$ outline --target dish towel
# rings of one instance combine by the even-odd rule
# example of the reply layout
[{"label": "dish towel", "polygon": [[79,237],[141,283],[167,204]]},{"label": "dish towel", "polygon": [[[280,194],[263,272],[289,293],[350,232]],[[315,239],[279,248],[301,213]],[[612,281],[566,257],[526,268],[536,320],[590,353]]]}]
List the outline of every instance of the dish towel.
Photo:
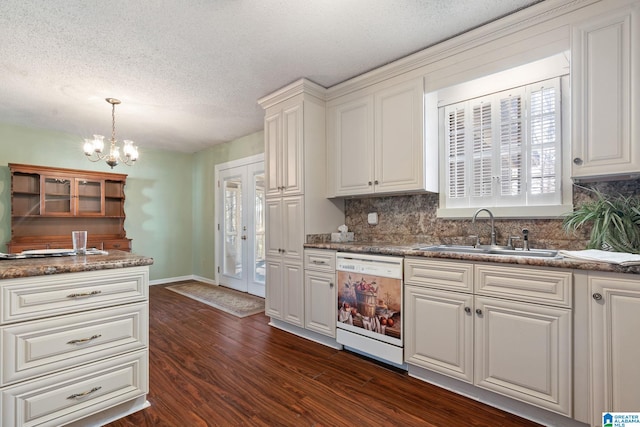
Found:
[{"label": "dish towel", "polygon": [[590,250],[573,251],[561,250],[560,249],[559,254],[565,257],[570,258],[588,261],[602,262],[624,266],[640,265],[640,255],[626,253],[605,251],[601,250],[590,249]]}]

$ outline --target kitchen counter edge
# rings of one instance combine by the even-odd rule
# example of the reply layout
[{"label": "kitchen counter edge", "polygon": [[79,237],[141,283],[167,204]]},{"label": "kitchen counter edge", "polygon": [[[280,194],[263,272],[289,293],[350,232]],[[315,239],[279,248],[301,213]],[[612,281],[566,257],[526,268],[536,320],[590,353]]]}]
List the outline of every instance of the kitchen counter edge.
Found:
[{"label": "kitchen counter edge", "polygon": [[33,258],[9,260],[0,260],[0,279],[9,279],[68,273],[113,269],[150,265],[154,262],[153,258],[122,251],[112,250],[106,255],[82,255],[54,257]]},{"label": "kitchen counter edge", "polygon": [[607,263],[586,261],[561,257],[553,258],[525,257],[518,257],[498,255],[423,251],[415,248],[429,246],[425,244],[401,245],[374,243],[352,242],[348,243],[308,243],[303,246],[309,249],[323,249],[357,253],[363,253],[375,255],[410,256],[480,262],[487,262],[560,268],[611,272],[631,274],[640,274],[640,266],[624,266]]}]

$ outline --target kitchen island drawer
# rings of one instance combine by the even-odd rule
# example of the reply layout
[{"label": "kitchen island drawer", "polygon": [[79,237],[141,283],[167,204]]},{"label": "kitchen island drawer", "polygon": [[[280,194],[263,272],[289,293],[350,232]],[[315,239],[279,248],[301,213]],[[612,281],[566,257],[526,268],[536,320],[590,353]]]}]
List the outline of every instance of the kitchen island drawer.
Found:
[{"label": "kitchen island drawer", "polygon": [[122,355],[100,362],[87,365],[4,388],[0,402],[1,426],[23,426],[56,427],[72,422],[127,401],[143,396],[148,390],[148,376],[147,372],[148,354],[147,349]]},{"label": "kitchen island drawer", "polygon": [[0,307],[2,324],[24,321],[127,303],[148,300],[148,267],[133,267],[123,269],[113,269],[62,274],[46,276],[46,280],[41,276],[4,280],[0,281],[2,303]]},{"label": "kitchen island drawer", "polygon": [[506,267],[494,265],[487,265],[475,264],[475,292],[479,295],[491,296],[527,302],[545,304],[571,308],[572,296],[572,272],[566,270],[543,268],[527,268],[515,266]]},{"label": "kitchen island drawer", "polygon": [[316,250],[304,249],[304,269],[320,271],[335,272],[335,262],[336,252],[332,250]]},{"label": "kitchen island drawer", "polygon": [[404,267],[404,278],[405,284],[465,292],[473,292],[473,264],[457,261],[435,260],[420,258],[406,257]]},{"label": "kitchen island drawer", "polygon": [[137,349],[145,348],[148,344],[148,304],[144,302],[87,312],[8,325],[0,327],[3,356],[0,385],[5,385],[33,378]]}]

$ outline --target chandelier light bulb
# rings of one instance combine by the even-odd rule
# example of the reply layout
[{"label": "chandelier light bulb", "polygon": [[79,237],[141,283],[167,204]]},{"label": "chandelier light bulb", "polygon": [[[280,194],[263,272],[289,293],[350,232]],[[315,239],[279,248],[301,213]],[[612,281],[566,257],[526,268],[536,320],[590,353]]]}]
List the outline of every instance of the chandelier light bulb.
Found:
[{"label": "chandelier light bulb", "polygon": [[113,169],[120,161],[129,166],[133,165],[138,158],[138,149],[131,140],[124,140],[122,149],[125,159],[120,159],[120,148],[117,144],[117,140],[115,137],[115,105],[120,104],[119,100],[112,98],[106,98],[106,101],[112,105],[112,132],[110,142],[109,150],[108,154],[103,154],[104,148],[104,136],[100,135],[93,135],[93,140],[85,137],[83,148],[84,153],[90,161],[95,162],[103,160]]}]

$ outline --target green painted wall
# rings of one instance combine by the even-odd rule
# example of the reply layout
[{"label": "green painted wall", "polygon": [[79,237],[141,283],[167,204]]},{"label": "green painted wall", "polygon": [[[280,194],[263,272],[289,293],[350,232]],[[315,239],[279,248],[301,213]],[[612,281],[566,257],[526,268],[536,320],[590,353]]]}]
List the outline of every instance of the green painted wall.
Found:
[{"label": "green painted wall", "polygon": [[[193,193],[185,190],[191,188],[197,176],[192,170],[196,155],[159,150],[145,149],[141,142],[139,162],[134,166],[119,165],[112,171],[128,174],[125,207],[127,218],[125,222],[128,237],[133,238],[133,252],[154,257],[155,263],[150,269],[151,281],[193,275],[193,234],[195,229],[193,225]],[[10,176],[7,163],[19,163],[109,172],[110,168],[104,162],[92,163],[85,159],[82,149],[82,137],[49,130],[43,130],[0,124],[0,251],[6,251],[5,243],[10,239]]]},{"label": "green painted wall", "polygon": [[194,154],[193,164],[193,274],[211,280],[215,280],[215,231],[216,225],[214,221],[215,215],[215,165],[259,154],[264,152],[264,133],[260,131],[224,144],[220,144]]}]

